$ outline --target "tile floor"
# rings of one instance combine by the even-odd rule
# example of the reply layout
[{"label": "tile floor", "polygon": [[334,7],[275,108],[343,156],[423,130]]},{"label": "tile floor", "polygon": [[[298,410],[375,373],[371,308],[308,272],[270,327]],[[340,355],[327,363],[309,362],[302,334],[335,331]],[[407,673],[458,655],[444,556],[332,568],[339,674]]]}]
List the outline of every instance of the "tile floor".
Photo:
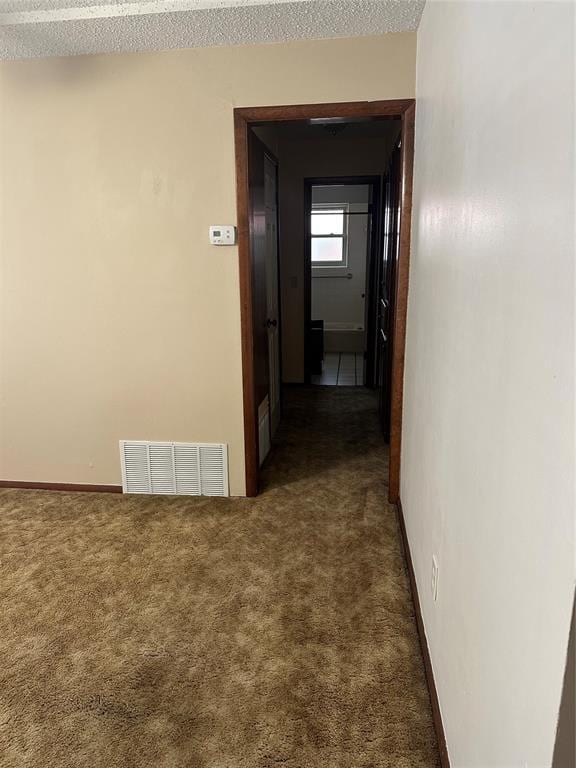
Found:
[{"label": "tile floor", "polygon": [[329,352],[325,354],[323,364],[323,371],[321,375],[312,376],[312,383],[319,385],[358,386],[363,386],[364,382],[364,366],[363,353],[337,352]]}]

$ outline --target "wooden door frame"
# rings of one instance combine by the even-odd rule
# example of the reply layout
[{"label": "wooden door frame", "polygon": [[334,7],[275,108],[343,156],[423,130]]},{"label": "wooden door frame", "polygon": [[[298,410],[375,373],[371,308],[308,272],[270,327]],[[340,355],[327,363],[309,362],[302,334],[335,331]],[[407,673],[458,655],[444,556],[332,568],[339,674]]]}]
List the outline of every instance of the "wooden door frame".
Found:
[{"label": "wooden door frame", "polygon": [[402,415],[407,304],[408,295],[414,143],[415,99],[385,101],[236,108],[234,112],[237,212],[241,317],[246,492],[247,496],[257,496],[259,471],[257,405],[254,390],[254,381],[252,293],[252,274],[249,215],[248,137],[250,128],[262,123],[306,120],[322,118],[360,118],[396,117],[401,119],[401,222],[395,292],[396,296],[394,324],[391,405],[391,427],[389,469],[389,499],[393,504],[399,500]]},{"label": "wooden door frame", "polygon": [[366,330],[366,376],[368,386],[373,378],[375,361],[374,352],[371,348],[375,334],[375,297],[376,289],[375,270],[378,261],[379,237],[382,214],[382,175],[357,175],[310,177],[304,178],[304,274],[305,278],[304,293],[304,382],[310,384],[310,338],[307,332],[312,318],[312,279],[310,214],[313,186],[352,185],[371,187],[373,194],[372,205],[372,227],[366,262],[366,299],[368,309],[364,316],[369,318]]}]

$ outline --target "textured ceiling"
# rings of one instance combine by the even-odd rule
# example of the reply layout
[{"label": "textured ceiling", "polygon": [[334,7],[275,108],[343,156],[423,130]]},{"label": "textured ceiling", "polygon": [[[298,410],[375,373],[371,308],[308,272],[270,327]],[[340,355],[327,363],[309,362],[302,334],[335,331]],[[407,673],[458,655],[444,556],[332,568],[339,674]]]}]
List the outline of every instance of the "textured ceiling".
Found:
[{"label": "textured ceiling", "polygon": [[152,0],[96,2],[92,0],[0,0],[0,58],[18,58],[71,55],[90,53],[152,50],[284,41],[289,40],[360,36],[415,30],[418,26],[425,0],[265,0]]}]

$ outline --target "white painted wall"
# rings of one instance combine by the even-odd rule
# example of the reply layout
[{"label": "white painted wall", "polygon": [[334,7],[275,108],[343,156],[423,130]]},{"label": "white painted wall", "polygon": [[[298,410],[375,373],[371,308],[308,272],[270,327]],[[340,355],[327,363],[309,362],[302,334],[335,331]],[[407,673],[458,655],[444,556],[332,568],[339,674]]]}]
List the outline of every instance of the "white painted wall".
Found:
[{"label": "white painted wall", "polygon": [[[312,203],[348,203],[351,214],[348,218],[348,255],[347,266],[338,268],[312,267],[311,307],[313,319],[321,319],[329,323],[348,323],[363,328],[365,323],[365,303],[368,238],[368,214],[360,215],[368,210],[370,194],[370,187],[366,185],[342,185],[329,187],[314,187],[312,191]],[[343,275],[353,275],[350,279],[344,279]]]},{"label": "white painted wall", "polygon": [[[415,197],[405,385],[401,496],[453,768],[540,768],[551,764],[569,628],[574,564],[574,5],[550,2],[429,2],[418,33]],[[440,566],[438,602],[431,600],[430,578],[432,553],[437,554]]]}]

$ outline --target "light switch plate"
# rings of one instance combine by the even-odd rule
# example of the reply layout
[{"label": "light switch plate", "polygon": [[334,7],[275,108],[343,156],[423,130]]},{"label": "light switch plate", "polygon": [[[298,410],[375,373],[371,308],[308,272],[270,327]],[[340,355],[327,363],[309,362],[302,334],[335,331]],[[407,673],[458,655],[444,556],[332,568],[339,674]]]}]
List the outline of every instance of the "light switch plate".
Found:
[{"label": "light switch plate", "polygon": [[210,243],[213,245],[236,245],[236,227],[229,225],[211,225],[209,231]]}]

